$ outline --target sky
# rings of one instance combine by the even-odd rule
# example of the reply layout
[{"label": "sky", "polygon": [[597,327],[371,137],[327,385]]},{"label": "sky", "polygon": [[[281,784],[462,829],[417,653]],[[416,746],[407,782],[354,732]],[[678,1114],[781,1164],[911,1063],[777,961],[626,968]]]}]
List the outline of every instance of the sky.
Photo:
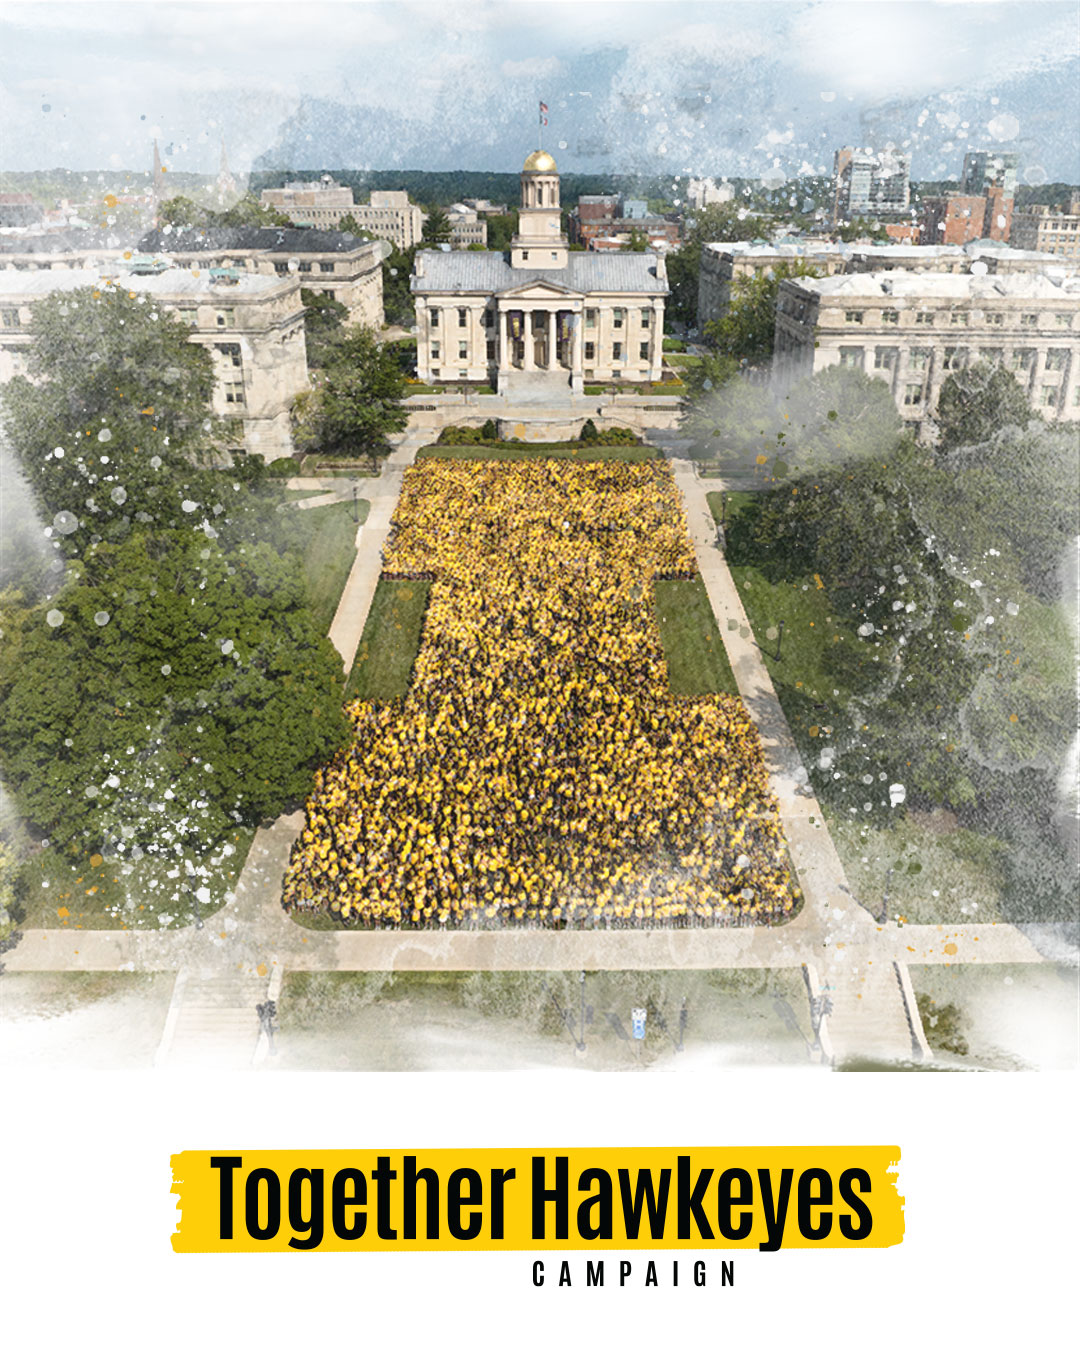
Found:
[{"label": "sky", "polygon": [[216,172],[223,136],[232,168],[459,168],[516,171],[538,137],[538,100],[550,106],[545,142],[565,171],[758,175],[770,182],[831,170],[833,149],[841,145],[907,148],[915,179],[959,177],[965,149],[1017,150],[1023,182],[1080,181],[1080,4],[1075,0],[964,3],[804,0],[685,3],[681,0],[553,0],[549,3],[273,3],[88,3],[0,3],[0,170],[148,168],[155,135],[171,169]]}]

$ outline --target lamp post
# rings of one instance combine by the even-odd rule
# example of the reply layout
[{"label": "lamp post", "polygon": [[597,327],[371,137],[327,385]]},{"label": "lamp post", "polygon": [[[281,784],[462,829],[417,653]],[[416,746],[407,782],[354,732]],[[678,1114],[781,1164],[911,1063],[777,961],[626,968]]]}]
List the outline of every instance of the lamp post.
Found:
[{"label": "lamp post", "polygon": [[354,524],[358,524],[358,514],[357,491],[356,483],[352,483],[352,506],[353,510]]}]

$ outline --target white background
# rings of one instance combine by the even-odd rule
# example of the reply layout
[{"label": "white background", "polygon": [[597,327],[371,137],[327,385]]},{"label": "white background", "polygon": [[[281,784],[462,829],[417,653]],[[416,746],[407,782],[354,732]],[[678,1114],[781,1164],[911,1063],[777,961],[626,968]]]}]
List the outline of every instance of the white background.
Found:
[{"label": "white background", "polygon": [[[434,1346],[792,1346],[1017,1346],[1075,1333],[1078,1076],[1074,1074],[842,1074],[729,1070],[719,1074],[306,1074],[56,1073],[5,1075],[1,1264],[5,1292],[2,1328],[10,1346],[211,1347]],[[683,1254],[679,1289],[667,1286],[670,1253],[660,1254],[662,1285],[559,1289],[551,1276],[558,1259],[545,1252],[549,1283],[533,1288],[529,1253],[173,1255],[169,1240],[177,1219],[168,1158],[183,1149],[627,1146],[814,1144],[899,1144],[907,1229],[903,1246],[882,1251],[735,1253],[735,1288],[719,1287],[719,1253],[705,1253],[711,1283],[699,1290],[688,1277],[695,1253]],[[583,1274],[584,1254],[570,1253],[573,1270]],[[641,1271],[646,1255],[627,1253]]]}]

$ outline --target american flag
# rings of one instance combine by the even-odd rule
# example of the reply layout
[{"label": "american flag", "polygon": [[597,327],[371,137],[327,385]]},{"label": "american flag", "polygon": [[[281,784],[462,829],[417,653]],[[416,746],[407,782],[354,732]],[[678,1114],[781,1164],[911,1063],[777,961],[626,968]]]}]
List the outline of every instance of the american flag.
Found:
[{"label": "american flag", "polygon": [[549,110],[547,104],[541,101],[539,104],[539,115],[540,125],[544,126],[548,125],[548,119],[546,115]]}]

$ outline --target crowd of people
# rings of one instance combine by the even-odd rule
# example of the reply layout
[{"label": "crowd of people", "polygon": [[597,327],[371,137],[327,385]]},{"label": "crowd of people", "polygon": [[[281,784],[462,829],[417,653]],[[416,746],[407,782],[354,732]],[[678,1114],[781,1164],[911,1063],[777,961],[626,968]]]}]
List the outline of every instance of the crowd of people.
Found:
[{"label": "crowd of people", "polygon": [[639,923],[653,921],[770,922],[792,913],[798,898],[756,732],[740,700],[721,694],[689,699],[672,696],[652,600],[653,578],[694,573],[693,550],[669,468],[663,463],[484,462],[428,459],[408,470],[384,561],[388,574],[434,577],[408,695],[390,703],[354,702],[348,710],[356,732],[350,747],[319,773],[285,882],[285,908],[371,924]]}]

